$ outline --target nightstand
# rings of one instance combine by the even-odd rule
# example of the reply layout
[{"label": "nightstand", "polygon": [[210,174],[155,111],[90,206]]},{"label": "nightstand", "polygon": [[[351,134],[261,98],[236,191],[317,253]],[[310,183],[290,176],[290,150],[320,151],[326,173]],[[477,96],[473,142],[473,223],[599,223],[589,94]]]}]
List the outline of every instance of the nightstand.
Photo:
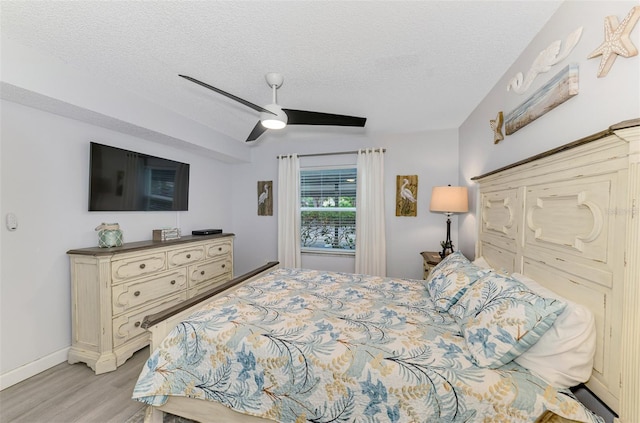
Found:
[{"label": "nightstand", "polygon": [[433,268],[442,260],[438,252],[425,251],[420,253],[423,258],[423,271],[424,269],[423,279],[428,279],[428,277]]}]

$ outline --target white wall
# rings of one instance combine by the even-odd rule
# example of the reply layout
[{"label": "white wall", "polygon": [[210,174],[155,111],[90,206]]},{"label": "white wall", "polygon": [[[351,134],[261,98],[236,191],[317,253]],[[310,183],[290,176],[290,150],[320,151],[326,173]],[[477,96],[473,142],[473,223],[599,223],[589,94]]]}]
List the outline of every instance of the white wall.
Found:
[{"label": "white wall", "polygon": [[[257,181],[274,181],[274,195],[277,195],[277,155],[295,153],[300,154],[351,151],[361,148],[386,147],[385,162],[386,231],[387,247],[387,275],[422,279],[422,259],[419,253],[425,250],[439,251],[439,242],[446,237],[446,217],[428,211],[432,185],[458,184],[457,158],[458,154],[457,130],[432,131],[416,134],[402,134],[373,137],[361,134],[346,134],[335,131],[318,130],[311,135],[302,135],[294,131],[287,135],[263,139],[252,151],[253,159],[251,164],[235,165],[233,171],[234,188],[233,195],[233,227],[237,236],[235,265],[238,272],[242,273],[267,261],[277,259],[277,200],[274,200],[274,216],[257,216]],[[395,217],[395,187],[396,175],[418,175],[418,217]],[[302,266],[321,270],[354,271],[353,259],[331,256],[313,256],[303,255]],[[302,158],[301,165],[310,165],[355,163],[356,155],[340,155],[309,158]],[[457,242],[455,216],[452,237]]]},{"label": "white wall", "polygon": [[[637,3],[633,1],[566,1],[508,71],[503,76],[492,90],[459,129],[460,149],[460,181],[470,186],[470,209],[475,211],[477,192],[471,178],[606,129],[611,125],[621,121],[640,117],[640,56],[628,58],[618,57],[606,77],[598,78],[597,72],[601,57],[590,59],[585,58],[604,41],[604,17],[615,14],[620,22]],[[489,120],[494,119],[500,109],[506,113],[514,109],[569,63],[577,63],[579,67],[579,94],[511,135],[495,146]],[[527,92],[521,95],[506,90],[508,83],[517,72],[526,73],[539,53],[556,40],[565,41],[568,35],[582,25],[583,30],[581,39],[568,58],[552,67],[550,71],[539,75]],[[460,219],[460,247],[467,256],[473,256],[475,251],[476,225],[475,213],[469,213]],[[631,38],[635,46],[640,48],[640,25],[636,25]]]},{"label": "white wall", "polygon": [[[119,222],[126,242],[150,239],[153,228],[178,226],[189,235],[192,229],[216,227],[231,230],[231,208],[229,203],[232,187],[227,183],[231,165],[183,151],[3,100],[0,104],[2,120],[0,137],[1,165],[0,203],[2,220],[0,247],[1,260],[0,287],[0,370],[2,386],[33,371],[37,372],[66,359],[66,351],[71,342],[70,275],[66,253],[69,249],[96,246],[97,238],[94,228],[102,222]],[[89,144],[90,140],[183,162],[190,163],[190,191],[189,212],[87,212],[88,190]],[[16,213],[19,223],[18,229],[10,233],[3,223],[8,212]]]}]

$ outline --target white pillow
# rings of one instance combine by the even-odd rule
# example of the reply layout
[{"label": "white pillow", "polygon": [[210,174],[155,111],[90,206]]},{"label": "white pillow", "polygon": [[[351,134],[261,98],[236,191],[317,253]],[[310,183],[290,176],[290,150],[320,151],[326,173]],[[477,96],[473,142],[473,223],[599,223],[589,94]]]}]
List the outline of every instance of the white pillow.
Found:
[{"label": "white pillow", "polygon": [[504,268],[496,269],[482,256],[480,256],[475,259],[472,263],[477,266],[484,269],[489,269],[493,270],[497,273],[504,276],[509,276],[509,272],[505,269]]},{"label": "white pillow", "polygon": [[595,319],[592,312],[585,306],[571,301],[542,286],[530,278],[515,272],[512,277],[528,286],[532,290],[542,296],[561,300],[567,303],[565,310],[560,314],[551,327],[533,346],[516,358],[515,362],[533,372],[555,387],[564,388],[575,386],[588,380],[591,376],[596,345]]},{"label": "white pillow", "polygon": [[481,268],[487,269],[491,269],[492,267],[486,260],[483,256],[479,256],[481,257],[477,257],[472,263],[477,266]]}]

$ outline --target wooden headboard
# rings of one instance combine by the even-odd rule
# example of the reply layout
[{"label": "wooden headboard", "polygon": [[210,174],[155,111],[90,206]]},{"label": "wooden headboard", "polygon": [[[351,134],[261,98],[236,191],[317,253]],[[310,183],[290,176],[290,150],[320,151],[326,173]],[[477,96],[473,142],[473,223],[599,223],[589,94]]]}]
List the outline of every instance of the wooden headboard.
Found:
[{"label": "wooden headboard", "polygon": [[477,256],[483,256],[493,267],[527,275],[548,288],[591,309],[596,317],[597,347],[592,377],[587,385],[596,395],[620,416],[619,422],[640,422],[640,213],[638,209],[640,196],[640,118],[615,125],[604,131],[473,179],[479,183]]}]

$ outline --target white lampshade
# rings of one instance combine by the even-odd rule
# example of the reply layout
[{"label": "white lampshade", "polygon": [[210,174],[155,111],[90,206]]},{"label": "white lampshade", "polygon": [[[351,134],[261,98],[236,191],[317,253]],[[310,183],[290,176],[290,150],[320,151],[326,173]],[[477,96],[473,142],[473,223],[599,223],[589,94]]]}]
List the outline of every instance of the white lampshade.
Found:
[{"label": "white lampshade", "polygon": [[288,121],[288,117],[286,113],[281,109],[279,105],[274,103],[264,106],[264,108],[276,114],[273,114],[262,112],[260,118],[261,124],[265,127],[269,129],[281,129],[286,126]]},{"label": "white lampshade", "polygon": [[430,211],[436,212],[453,213],[468,212],[468,192],[466,187],[438,186],[437,187],[433,187],[430,205]]}]

